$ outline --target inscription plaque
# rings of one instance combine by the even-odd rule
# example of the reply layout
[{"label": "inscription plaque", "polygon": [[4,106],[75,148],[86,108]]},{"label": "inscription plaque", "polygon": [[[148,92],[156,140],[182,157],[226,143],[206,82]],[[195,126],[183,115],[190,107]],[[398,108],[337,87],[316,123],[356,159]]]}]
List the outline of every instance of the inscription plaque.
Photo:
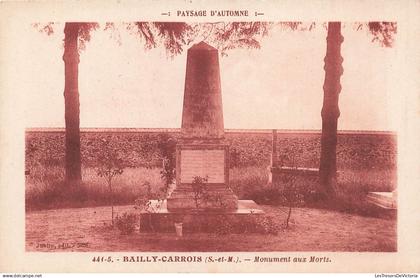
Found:
[{"label": "inscription plaque", "polygon": [[192,183],[194,176],[208,177],[208,183],[225,183],[225,150],[181,150],[181,155],[180,172],[181,183]]}]

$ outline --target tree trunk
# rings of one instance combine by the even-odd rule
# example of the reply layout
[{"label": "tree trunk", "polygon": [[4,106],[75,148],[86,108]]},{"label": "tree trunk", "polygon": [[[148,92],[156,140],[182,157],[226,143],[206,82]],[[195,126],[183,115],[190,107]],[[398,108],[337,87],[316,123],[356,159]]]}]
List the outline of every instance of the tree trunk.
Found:
[{"label": "tree trunk", "polygon": [[78,43],[79,23],[66,23],[64,31],[65,35],[64,44],[64,53],[63,58],[65,66],[65,87],[64,91],[65,107],[65,179],[68,184],[79,184],[81,180],[81,166],[80,143],[79,97],[78,84],[78,66],[79,62]]},{"label": "tree trunk", "polygon": [[293,205],[289,204],[288,215],[286,221],[286,228],[285,226],[286,230],[289,226],[289,223],[292,210],[292,206]]},{"label": "tree trunk", "polygon": [[322,118],[321,156],[320,161],[320,185],[325,194],[329,196],[333,194],[336,181],[336,155],[337,133],[337,123],[340,113],[338,103],[340,90],[341,92],[340,78],[343,72],[341,52],[341,44],[343,41],[343,37],[341,34],[341,22],[328,22],[327,49],[324,69],[325,71],[325,77],[323,89],[324,91],[323,105],[321,114]]},{"label": "tree trunk", "polygon": [[114,199],[113,192],[111,184],[111,178],[109,178],[108,183],[110,192],[111,202],[111,223],[113,227],[114,225]]}]

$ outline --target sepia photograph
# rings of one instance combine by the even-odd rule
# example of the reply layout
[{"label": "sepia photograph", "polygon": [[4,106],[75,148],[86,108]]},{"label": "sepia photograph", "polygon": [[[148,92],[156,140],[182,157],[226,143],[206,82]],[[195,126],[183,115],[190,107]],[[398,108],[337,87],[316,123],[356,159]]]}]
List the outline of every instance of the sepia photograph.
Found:
[{"label": "sepia photograph", "polygon": [[[25,143],[25,222],[26,250],[39,252],[96,251],[246,251],[314,251],[397,252],[397,182],[396,177],[397,137],[392,120],[387,117],[389,95],[393,93],[387,85],[395,76],[392,67],[395,57],[396,22],[131,22],[127,23],[51,22],[28,25],[28,35],[38,42],[33,50],[40,71],[30,73],[36,93],[27,97]],[[381,71],[372,79],[364,79]]]},{"label": "sepia photograph", "polygon": [[[124,1],[0,2],[0,272],[19,277],[25,272],[39,278],[45,273],[327,273],[369,273],[376,278],[411,277],[420,270],[419,173],[419,63],[418,44],[420,40],[419,1],[315,1],[311,2],[279,1]],[[400,273],[393,277],[384,273]]]}]

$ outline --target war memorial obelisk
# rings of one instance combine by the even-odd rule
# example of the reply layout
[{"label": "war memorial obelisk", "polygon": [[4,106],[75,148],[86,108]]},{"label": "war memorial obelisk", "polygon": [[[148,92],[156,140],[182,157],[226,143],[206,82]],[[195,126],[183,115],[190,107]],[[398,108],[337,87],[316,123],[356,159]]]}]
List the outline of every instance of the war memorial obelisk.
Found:
[{"label": "war memorial obelisk", "polygon": [[216,210],[235,211],[238,206],[238,200],[229,187],[229,147],[224,140],[224,127],[218,50],[203,42],[194,45],[188,50],[185,83],[181,133],[181,137],[176,148],[176,188],[167,200],[167,211],[181,211],[197,209],[192,186],[195,177],[207,178],[206,189],[209,197],[200,206],[200,210]]},{"label": "war memorial obelisk", "polygon": [[[141,212],[141,220],[151,225],[141,225],[141,231],[149,231],[170,232],[181,223],[186,231],[193,232],[200,232],[214,230],[221,218],[234,226],[250,229],[256,228],[242,224],[262,216],[263,212],[253,200],[239,200],[229,187],[229,146],[225,141],[222,102],[220,72],[219,67],[218,50],[203,42],[194,45],[188,50],[184,94],[181,134],[176,146],[176,186],[164,202],[152,213],[145,211]],[[196,177],[206,178],[204,183],[206,195],[198,204],[194,181]],[[160,204],[159,200],[151,200],[151,204]]]}]

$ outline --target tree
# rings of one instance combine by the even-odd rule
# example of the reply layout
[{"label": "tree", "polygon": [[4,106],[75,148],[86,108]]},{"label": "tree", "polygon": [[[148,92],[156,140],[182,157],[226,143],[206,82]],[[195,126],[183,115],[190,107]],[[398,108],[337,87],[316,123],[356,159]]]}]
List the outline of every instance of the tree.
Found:
[{"label": "tree", "polygon": [[[80,106],[78,84],[78,76],[79,52],[84,49],[86,44],[90,39],[90,32],[97,29],[100,25],[97,23],[66,22],[64,29],[64,52],[63,59],[65,66],[65,88],[64,92],[65,106],[65,180],[67,184],[76,185],[80,183],[82,178],[81,173],[80,131]],[[181,53],[184,42],[185,33],[191,28],[185,23],[151,23],[137,22],[128,24],[128,28],[135,26],[139,35],[145,40],[145,48],[149,49],[157,46],[157,38],[159,37],[163,40],[163,44],[170,54],[175,55]],[[42,25],[39,23],[32,25],[40,31],[50,35],[54,33],[54,23],[52,22]],[[115,29],[114,23],[105,23],[105,29]]]},{"label": "tree", "polygon": [[81,181],[81,166],[80,143],[80,132],[79,128],[80,124],[79,116],[80,112],[79,106],[78,77],[78,66],[79,62],[78,43],[78,34],[80,26],[78,23],[66,23],[64,30],[65,35],[64,42],[64,53],[63,58],[65,66],[65,87],[64,91],[65,107],[65,124],[66,128],[65,139],[65,177],[66,181],[71,183],[73,182],[77,183]]},{"label": "tree", "polygon": [[[80,108],[78,84],[78,76],[79,50],[85,48],[85,44],[90,40],[90,32],[100,26],[96,23],[88,23],[66,22],[64,29],[64,51],[63,58],[65,69],[65,87],[64,91],[65,107],[65,182],[69,185],[78,185],[81,181],[81,164],[80,141]],[[33,24],[40,31],[50,35],[54,33],[54,23],[52,22],[43,25]]]},{"label": "tree", "polygon": [[[322,123],[321,148],[321,152],[319,172],[320,187],[322,192],[325,197],[331,197],[334,193],[337,173],[336,160],[337,130],[337,125],[340,112],[338,104],[339,96],[341,89],[340,78],[343,73],[341,50],[341,45],[344,39],[341,33],[341,22],[330,22],[323,24],[327,30],[327,47],[324,66],[325,76],[323,88],[324,92],[323,99],[323,106],[321,111]],[[367,23],[355,23],[356,30],[368,29],[372,36],[372,42],[379,42],[381,46],[388,47],[392,47],[394,40],[394,35],[397,30],[396,22],[371,22]],[[302,22],[280,22],[278,25],[283,28],[302,31],[311,31],[316,25],[316,23],[303,24]]]},{"label": "tree", "polygon": [[[341,89],[340,78],[343,73],[341,50],[341,44],[344,39],[341,33],[341,22],[328,22],[328,25],[323,24],[327,30],[327,46],[324,70],[325,70],[323,105],[321,112],[322,121],[321,152],[319,174],[321,190],[324,196],[328,197],[333,195],[337,176],[336,161],[337,129],[337,124],[340,113],[338,102]],[[372,36],[372,42],[379,42],[381,46],[388,47],[393,47],[394,35],[397,30],[397,26],[395,22],[371,22],[367,23],[355,23],[356,30],[368,29]],[[317,24],[313,22],[308,25],[301,22],[279,22],[280,28],[285,28],[293,30],[305,31],[314,29]],[[270,22],[267,26],[274,25]]]},{"label": "tree", "polygon": [[89,41],[91,29],[95,29],[99,26],[95,23],[78,23],[70,22],[65,24],[64,32],[65,36],[64,41],[64,53],[63,58],[65,66],[65,87],[64,91],[65,107],[65,179],[67,184],[76,185],[82,180],[81,171],[80,133],[80,106],[78,84],[79,44],[79,39],[81,43],[81,46],[84,47],[84,42]]},{"label": "tree", "polygon": [[325,70],[323,106],[321,111],[322,123],[321,148],[320,166],[319,170],[320,184],[326,195],[330,195],[333,193],[333,189],[336,179],[336,155],[337,133],[337,123],[340,113],[338,105],[339,94],[341,90],[340,77],[343,72],[341,52],[341,44],[343,41],[343,37],[341,34],[341,22],[329,22],[328,25],[327,46],[324,70]]},{"label": "tree", "polygon": [[[325,196],[330,197],[334,194],[334,189],[336,182],[337,175],[336,158],[337,132],[337,124],[340,113],[338,104],[339,94],[341,90],[340,77],[343,73],[341,50],[341,44],[344,39],[341,33],[341,22],[328,22],[327,46],[324,70],[325,70],[323,106],[321,111],[322,123],[321,148],[320,166],[319,171],[320,184]],[[367,26],[369,31],[373,36],[372,41],[379,41],[382,46],[389,47],[393,45],[393,36],[396,32],[396,23],[392,22],[369,22]],[[357,30],[363,29],[366,25],[362,24],[357,24]]]},{"label": "tree", "polygon": [[101,151],[99,152],[97,172],[97,176],[104,178],[107,184],[109,190],[111,201],[111,221],[112,227],[114,224],[114,200],[112,182],[115,177],[122,174],[124,169],[124,165],[123,161],[112,147],[110,141],[104,139],[102,142]]}]

